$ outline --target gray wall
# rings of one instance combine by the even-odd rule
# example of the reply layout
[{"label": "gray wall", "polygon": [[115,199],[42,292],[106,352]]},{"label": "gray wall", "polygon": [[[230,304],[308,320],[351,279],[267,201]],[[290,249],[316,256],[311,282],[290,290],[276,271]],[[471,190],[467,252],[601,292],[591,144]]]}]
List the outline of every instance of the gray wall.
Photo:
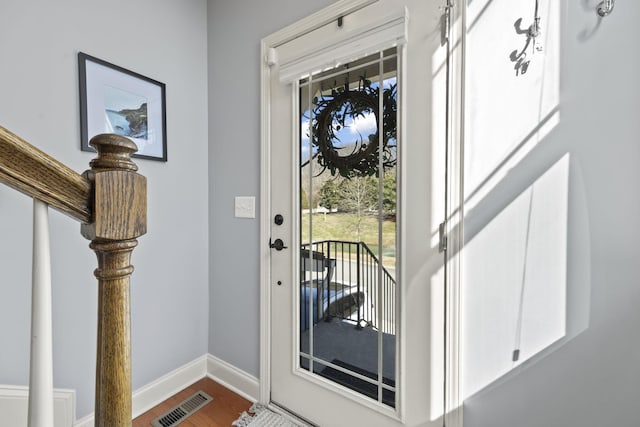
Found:
[{"label": "gray wall", "polygon": [[[167,83],[169,163],[140,161],[141,172],[149,178],[149,231],[134,253],[135,273],[132,290],[133,385],[135,389],[207,352],[259,377],[259,306],[258,219],[236,219],[233,215],[233,196],[259,196],[259,39],[331,3],[327,0],[290,3],[283,0],[265,2],[208,0],[183,2],[145,0],[133,3],[120,0],[103,5],[70,0],[32,3],[5,0],[0,17],[0,123],[79,171],[85,170],[92,155],[78,151],[79,137],[76,52],[83,51]],[[560,7],[558,96],[559,120],[478,202],[465,221],[467,242],[471,244],[551,167],[569,154],[565,268],[566,297],[564,335],[505,372],[484,382],[465,402],[465,426],[636,426],[635,408],[640,369],[637,364],[640,347],[634,330],[639,321],[640,291],[637,286],[640,230],[634,222],[640,215],[640,199],[633,183],[640,181],[638,134],[640,130],[640,89],[636,76],[640,60],[632,51],[640,4],[619,1],[613,14],[599,23],[594,11],[598,0],[564,1]],[[54,280],[54,386],[78,390],[78,417],[92,412],[95,347],[96,287],[91,275],[95,261],[75,222],[56,212],[51,213]],[[0,187],[0,272],[0,343],[0,383],[27,384],[28,373],[31,202],[5,187]],[[498,26],[477,46],[489,53],[496,37],[514,31],[511,17],[502,31]],[[475,131],[469,129],[468,147],[482,148],[492,141],[474,139]],[[481,67],[513,67],[505,50],[502,65],[482,60]],[[483,265],[498,266],[502,260],[483,257]],[[496,331],[480,324],[478,332],[488,337]],[[477,278],[473,286],[490,286]],[[522,25],[531,22],[527,13]]]},{"label": "gray wall", "polygon": [[[165,83],[167,88],[168,163],[139,160],[140,172],[148,177],[149,200],[148,234],[142,238],[132,257],[136,271],[132,280],[132,357],[134,390],[207,352],[208,307],[207,102],[206,2],[196,0],[180,2],[168,0],[113,1],[106,3],[70,0],[26,2],[18,0],[4,0],[0,17],[0,124],[80,172],[87,169],[93,154],[80,151],[77,51],[82,51]],[[95,360],[97,286],[92,274],[96,262],[75,221],[54,211],[50,214],[53,257],[54,387],[77,390],[77,414],[79,418],[93,411]],[[20,385],[28,384],[29,339],[31,204],[27,198],[5,187],[0,185],[0,372],[0,383]]]},{"label": "gray wall", "polygon": [[[330,4],[330,0],[293,2],[284,0],[261,2],[246,0],[229,1],[210,0],[208,13],[209,85],[209,170],[210,250],[211,254],[210,277],[209,352],[254,376],[259,377],[259,251],[257,246],[259,241],[260,139],[260,39]],[[234,196],[256,196],[256,219],[234,218]]]},{"label": "gray wall", "polygon": [[[548,39],[547,44],[558,46],[560,52],[529,53],[530,71],[517,77],[509,56],[511,50],[500,50],[502,38],[514,35],[514,20],[520,16],[526,29],[532,19],[533,1],[517,1],[526,12],[494,20],[488,33],[482,33],[483,20],[491,20],[495,13],[507,9],[505,0],[490,1],[485,12],[469,33],[469,79],[476,69],[498,77],[506,67],[513,77],[501,80],[502,86],[511,85],[510,113],[499,116],[500,105],[492,105],[492,97],[502,99],[488,79],[469,89],[470,120],[481,110],[493,109],[484,119],[503,121],[502,133],[520,119],[527,103],[540,107],[540,92],[531,97],[528,88],[534,77],[558,82],[559,121],[553,123],[468,212],[465,234],[470,251],[465,259],[467,288],[478,288],[477,294],[495,291],[495,281],[503,278],[483,276],[483,271],[494,269],[503,271],[513,267],[514,259],[472,249],[482,239],[498,247],[512,241],[527,221],[516,220],[500,234],[496,225],[517,210],[518,200],[533,187],[542,191],[539,180],[562,159],[568,159],[568,198],[551,203],[564,203],[568,209],[566,219],[550,217],[545,221],[555,224],[565,221],[564,238],[556,234],[537,244],[544,250],[524,258],[530,266],[535,265],[535,257],[544,257],[544,251],[563,251],[566,258],[565,273],[555,285],[565,288],[564,319],[559,319],[561,336],[549,335],[550,341],[514,364],[509,353],[487,344],[509,327],[508,321],[480,323],[466,317],[465,326],[474,329],[477,340],[486,342],[484,350],[466,336],[465,363],[465,382],[476,385],[465,403],[464,427],[595,427],[610,425],[630,427],[638,425],[637,407],[640,379],[638,327],[640,323],[639,248],[640,196],[636,188],[640,178],[640,147],[639,138],[640,84],[637,77],[640,57],[634,53],[635,28],[640,17],[639,2],[617,2],[613,14],[601,21],[594,10],[599,1],[563,1],[558,8],[559,31],[553,30],[543,8],[542,33],[554,31],[558,40]],[[467,129],[467,152],[489,150],[497,141],[480,137],[482,122]],[[484,300],[484,319],[491,318],[494,309],[512,288],[521,289],[521,280],[513,280],[504,292]],[[544,265],[526,271],[526,284],[528,292],[543,283],[535,279],[549,269]],[[523,326],[523,342],[529,330],[545,331],[544,320],[531,314]],[[559,54],[559,73],[535,71],[553,54]],[[493,367],[495,375],[480,381],[478,359]],[[467,171],[477,166],[478,157],[467,156]],[[510,45],[512,50],[522,48],[523,43]],[[544,231],[531,232],[531,240]],[[550,191],[566,184],[560,181]],[[525,312],[530,300],[525,296]],[[470,5],[483,6],[474,0]]]}]

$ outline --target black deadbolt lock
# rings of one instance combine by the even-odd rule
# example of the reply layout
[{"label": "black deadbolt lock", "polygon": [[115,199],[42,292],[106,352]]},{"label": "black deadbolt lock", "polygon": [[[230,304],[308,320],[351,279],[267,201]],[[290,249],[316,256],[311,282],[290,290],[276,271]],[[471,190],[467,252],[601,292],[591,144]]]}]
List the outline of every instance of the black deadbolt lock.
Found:
[{"label": "black deadbolt lock", "polygon": [[277,225],[282,225],[284,221],[284,217],[280,214],[276,214],[274,218],[274,223]]}]

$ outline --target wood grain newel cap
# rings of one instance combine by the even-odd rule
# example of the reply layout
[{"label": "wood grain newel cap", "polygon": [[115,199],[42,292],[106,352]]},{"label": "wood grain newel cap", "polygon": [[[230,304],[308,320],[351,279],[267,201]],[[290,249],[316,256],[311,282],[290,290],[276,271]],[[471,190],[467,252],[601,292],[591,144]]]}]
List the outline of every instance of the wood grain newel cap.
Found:
[{"label": "wood grain newel cap", "polygon": [[131,154],[135,153],[138,149],[135,143],[125,137],[114,134],[101,134],[95,136],[91,139],[89,144],[98,151],[98,156],[90,162],[92,170],[117,169],[137,171],[138,167],[131,159]]}]

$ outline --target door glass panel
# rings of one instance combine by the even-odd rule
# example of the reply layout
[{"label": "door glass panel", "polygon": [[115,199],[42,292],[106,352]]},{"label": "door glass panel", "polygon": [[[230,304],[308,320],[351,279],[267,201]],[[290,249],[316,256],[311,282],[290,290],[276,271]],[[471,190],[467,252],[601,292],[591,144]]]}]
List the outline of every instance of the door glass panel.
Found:
[{"label": "door glass panel", "polygon": [[300,118],[300,263],[299,315],[300,367],[395,408],[397,311],[396,298],[397,199],[398,101],[397,81],[398,57],[394,48],[310,77],[299,82]]}]

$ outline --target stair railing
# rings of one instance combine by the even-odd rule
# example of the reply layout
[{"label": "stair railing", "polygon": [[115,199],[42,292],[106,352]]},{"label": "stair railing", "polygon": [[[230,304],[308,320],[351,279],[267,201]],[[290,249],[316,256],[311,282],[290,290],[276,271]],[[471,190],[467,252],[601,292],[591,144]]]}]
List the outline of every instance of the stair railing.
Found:
[{"label": "stair railing", "polygon": [[81,175],[0,126],[0,181],[34,199],[34,246],[31,349],[29,426],[52,425],[53,409],[51,341],[51,296],[47,213],[50,206],[81,222],[81,232],[97,255],[98,267],[94,273],[98,281],[98,323],[96,373],[95,425],[102,427],[131,426],[130,296],[129,292],[130,278],[133,268],[130,263],[131,254],[137,243],[136,239],[146,233],[146,178],[136,173],[137,167],[129,158],[137,149],[134,143],[123,137],[108,134],[95,136],[90,143],[98,152],[97,157],[90,162],[91,169]]},{"label": "stair railing", "polygon": [[[312,242],[311,246],[307,243],[301,245],[302,253],[302,258],[309,257],[309,247],[317,259],[326,260],[325,268],[332,262],[332,269],[327,269],[328,279],[326,284],[319,280],[319,285],[327,288],[316,292],[315,306],[319,308],[318,320],[329,318],[337,318],[353,321],[360,325],[367,325],[389,334],[395,334],[396,281],[394,277],[380,261],[376,255],[365,242],[359,242],[335,240],[321,240]],[[346,285],[351,288],[348,292],[343,291]],[[306,287],[304,277],[300,284]],[[326,300],[327,308],[322,300]],[[303,314],[308,312],[303,309]],[[377,274],[381,271],[381,277]]]}]

